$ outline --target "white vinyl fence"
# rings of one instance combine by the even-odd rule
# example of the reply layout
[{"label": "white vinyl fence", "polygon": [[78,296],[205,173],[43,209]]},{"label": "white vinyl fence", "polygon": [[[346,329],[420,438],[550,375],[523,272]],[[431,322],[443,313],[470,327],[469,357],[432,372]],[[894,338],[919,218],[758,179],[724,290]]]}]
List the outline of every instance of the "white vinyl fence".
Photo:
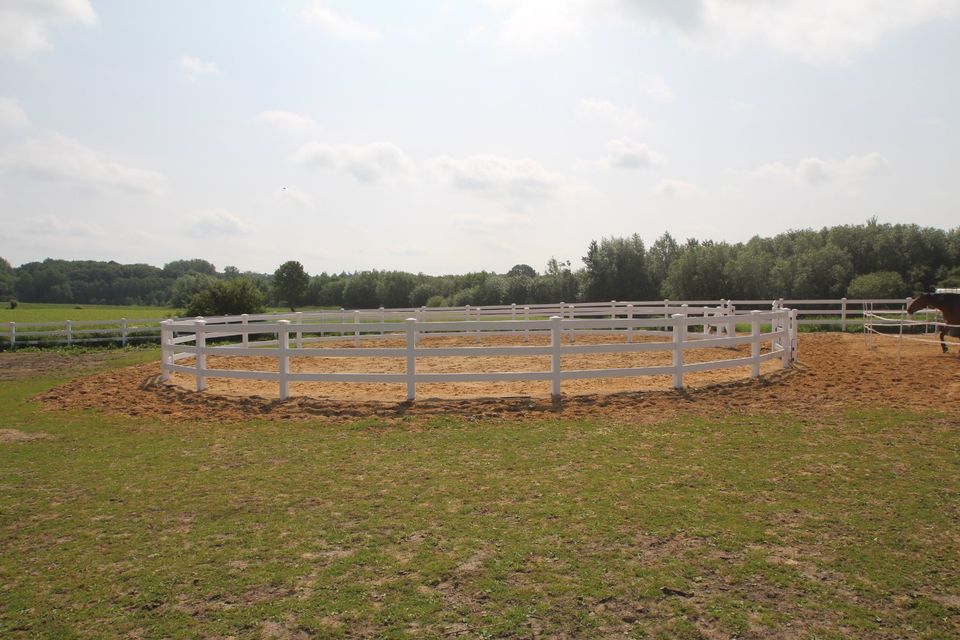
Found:
[{"label": "white vinyl fence", "polygon": [[[564,319],[590,318],[628,314],[632,308],[636,313],[656,307],[720,307],[742,311],[757,309],[764,310],[777,306],[798,310],[798,324],[844,331],[864,326],[866,314],[881,309],[905,309],[908,299],[884,299],[858,300],[842,298],[829,300],[699,300],[678,302],[669,300],[647,301],[621,301],[522,305],[474,306],[438,308],[421,307],[400,309],[328,310],[300,313],[262,314],[246,316],[248,322],[275,321],[286,319],[299,324],[334,324],[353,321],[358,317],[364,322],[400,322],[411,316],[421,322],[445,320],[495,320],[544,319],[557,315]],[[0,348],[14,349],[18,346],[42,344],[58,344],[75,345],[112,342],[124,345],[132,341],[144,342],[160,340],[160,319],[117,320],[22,323],[16,322],[0,323]]]},{"label": "white vinyl fence", "polygon": [[0,323],[0,348],[15,349],[19,346],[42,345],[83,345],[109,343],[114,343],[124,346],[131,343],[158,342],[160,335],[160,323],[164,318],[140,319],[130,319],[123,318],[115,320],[103,320],[48,322],[18,322]]},{"label": "white vinyl fence", "polygon": [[[295,314],[296,320],[249,316],[163,321],[162,326],[162,378],[167,381],[173,372],[194,376],[197,391],[203,391],[210,377],[250,379],[277,382],[280,399],[288,399],[290,382],[398,383],[406,386],[408,400],[415,400],[417,383],[516,381],[550,381],[552,396],[559,397],[563,380],[633,376],[672,375],[674,388],[683,388],[686,373],[750,365],[752,378],[759,377],[761,363],[776,359],[784,369],[797,359],[797,311],[779,307],[764,311],[736,312],[731,305],[712,307],[686,305],[613,307],[608,303],[592,307],[561,307],[570,314],[542,317],[546,309],[530,307],[519,311],[511,307],[487,314],[482,309],[441,310],[428,318],[408,317],[397,323],[396,317],[411,310],[379,310],[375,319],[359,311],[345,312],[333,321],[307,322],[307,314]],[[549,356],[550,368],[540,371],[438,373],[417,371],[419,358],[469,357],[509,358],[518,356]],[[314,373],[290,371],[290,357],[403,359],[406,369],[401,373]],[[564,355],[646,352],[669,352],[672,356],[670,365],[623,368],[564,370],[560,364]],[[254,356],[278,359],[275,370],[215,369],[208,366],[207,356]],[[481,344],[485,336],[511,336],[521,345],[509,346],[424,347],[421,342],[424,337],[459,336]],[[685,350],[717,348],[717,360],[692,363],[683,361]],[[608,344],[576,344],[578,335],[622,335],[623,342]],[[356,348],[363,341],[387,338],[403,340],[402,347]],[[304,346],[334,340],[341,341],[346,337],[354,341],[354,348]],[[750,344],[750,356],[730,357],[729,348]],[[533,346],[525,344],[531,335],[549,336],[548,346]],[[633,341],[640,335],[660,337],[660,341]],[[441,318],[442,311],[452,317]]]}]

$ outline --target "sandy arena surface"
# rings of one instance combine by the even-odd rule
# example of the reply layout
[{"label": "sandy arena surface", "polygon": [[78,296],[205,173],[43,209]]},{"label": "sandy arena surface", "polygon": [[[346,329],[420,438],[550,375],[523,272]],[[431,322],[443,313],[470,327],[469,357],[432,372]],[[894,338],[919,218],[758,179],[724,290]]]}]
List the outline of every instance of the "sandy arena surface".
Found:
[{"label": "sandy arena surface", "polygon": [[[38,396],[51,409],[95,408],[109,413],[172,420],[233,421],[255,419],[292,420],[322,417],[333,420],[352,420],[363,417],[407,421],[446,415],[475,418],[554,417],[558,418],[607,417],[636,422],[653,422],[679,415],[707,415],[753,413],[803,414],[812,411],[839,411],[850,408],[894,408],[943,411],[952,417],[960,414],[960,367],[956,341],[945,356],[935,344],[905,341],[899,365],[896,339],[878,337],[875,350],[868,350],[863,335],[828,333],[801,334],[798,365],[783,371],[776,360],[764,364],[761,380],[749,380],[749,367],[686,375],[686,390],[672,390],[670,376],[563,381],[561,402],[551,401],[549,382],[514,382],[417,385],[418,400],[405,403],[405,385],[389,384],[291,383],[291,399],[278,401],[276,383],[211,378],[206,392],[193,392],[193,377],[177,374],[166,384],[159,381],[159,362],[82,377]],[[510,358],[426,358],[418,362],[418,371],[528,371],[548,369],[547,359],[538,357]],[[402,372],[403,360],[349,359],[349,369],[343,369],[345,359],[292,359],[291,371]],[[564,369],[638,366],[669,363],[670,353],[564,356]],[[208,367],[276,369],[275,359],[209,357]],[[708,350],[688,352],[687,362],[749,355],[746,345],[739,352]],[[370,346],[392,346],[379,342]]]}]

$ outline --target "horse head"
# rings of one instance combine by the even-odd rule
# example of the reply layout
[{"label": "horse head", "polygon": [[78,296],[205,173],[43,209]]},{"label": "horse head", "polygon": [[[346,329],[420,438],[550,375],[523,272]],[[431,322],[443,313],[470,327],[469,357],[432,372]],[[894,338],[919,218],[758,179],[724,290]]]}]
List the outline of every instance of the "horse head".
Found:
[{"label": "horse head", "polygon": [[926,308],[930,304],[931,300],[929,293],[921,293],[911,300],[907,306],[907,312],[912,314],[919,310]]}]

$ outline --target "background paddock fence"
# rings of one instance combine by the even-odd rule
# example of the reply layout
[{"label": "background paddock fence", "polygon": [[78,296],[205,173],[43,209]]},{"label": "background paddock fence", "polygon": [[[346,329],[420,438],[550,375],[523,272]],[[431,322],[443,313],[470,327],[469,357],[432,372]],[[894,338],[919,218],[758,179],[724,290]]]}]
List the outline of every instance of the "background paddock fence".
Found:
[{"label": "background paddock fence", "polygon": [[[362,323],[400,323],[411,317],[421,322],[444,321],[521,320],[546,319],[555,315],[565,319],[592,318],[629,318],[631,314],[643,315],[652,308],[665,308],[664,317],[668,317],[673,309],[721,308],[727,311],[765,310],[779,306],[797,310],[799,325],[823,329],[846,331],[860,328],[866,323],[866,313],[882,309],[905,309],[908,299],[882,299],[858,300],[841,298],[826,300],[787,299],[769,300],[618,301],[546,304],[448,307],[442,308],[423,307],[395,309],[327,310],[272,314],[253,314],[246,316],[244,322],[275,322],[284,318],[297,325],[321,324],[321,332],[339,333],[334,329],[328,329],[326,325],[340,326],[346,322],[358,320]],[[14,349],[19,346],[46,345],[80,345],[112,342],[121,345],[160,341],[160,318],[30,323],[10,322],[0,324],[0,349]],[[357,329],[354,337],[358,341],[363,331]]]},{"label": "background paddock fence", "polygon": [[[797,359],[798,312],[776,305],[765,311],[736,312],[732,305],[716,307],[659,305],[619,309],[608,305],[586,309],[589,317],[553,315],[547,318],[540,317],[542,310],[523,310],[524,319],[517,319],[517,309],[499,310],[498,318],[482,320],[483,309],[459,310],[463,316],[425,320],[410,316],[398,322],[395,318],[410,310],[378,310],[379,319],[364,319],[363,313],[342,314],[333,322],[308,322],[306,312],[296,319],[269,320],[255,316],[206,318],[162,321],[162,380],[167,381],[174,372],[194,377],[197,392],[205,390],[208,377],[276,381],[280,399],[288,399],[290,382],[390,383],[406,385],[406,399],[415,401],[417,384],[519,381],[549,381],[552,397],[559,398],[563,380],[663,375],[672,376],[674,388],[684,388],[684,374],[749,365],[753,379],[759,377],[762,363],[775,360],[785,369]],[[540,356],[550,361],[549,369],[537,371],[422,372],[417,370],[418,359]],[[398,359],[405,363],[403,373],[291,372],[290,357]],[[669,365],[592,369],[565,369],[561,366],[563,355],[635,353],[639,352],[666,352],[672,356]],[[276,370],[221,369],[208,367],[208,356],[249,356],[276,359]],[[425,337],[462,337],[475,346],[422,346]],[[687,350],[716,348],[720,358],[703,362],[685,362],[684,354]],[[577,336],[620,336],[618,342],[577,344]],[[481,346],[485,337],[510,337],[518,344]],[[401,346],[357,348],[362,342],[389,339]],[[750,355],[731,357],[729,349],[750,344]],[[324,342],[353,340],[353,347],[321,346]],[[547,337],[547,345],[528,345],[531,336]],[[636,342],[635,336],[652,336],[658,340]]]},{"label": "background paddock fence", "polygon": [[129,344],[156,343],[160,338],[160,323],[164,318],[142,319],[133,319],[121,318],[114,320],[93,320],[81,321],[69,320],[58,322],[14,322],[0,323],[0,349],[15,349],[19,346],[54,345],[84,345],[110,343],[125,346]]}]

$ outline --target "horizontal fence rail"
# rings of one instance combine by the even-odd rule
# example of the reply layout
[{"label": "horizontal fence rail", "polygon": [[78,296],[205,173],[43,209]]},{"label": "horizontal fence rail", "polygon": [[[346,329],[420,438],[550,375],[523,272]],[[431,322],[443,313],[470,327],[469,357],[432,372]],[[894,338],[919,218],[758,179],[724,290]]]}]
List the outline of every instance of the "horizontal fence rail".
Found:
[{"label": "horizontal fence rail", "polygon": [[[544,318],[540,309],[518,321],[514,308],[495,319],[479,320],[466,309],[467,318],[422,320],[412,316],[397,322],[393,317],[395,310],[381,312],[381,318],[366,320],[360,311],[342,314],[332,322],[307,322],[307,313],[293,321],[264,315],[162,321],[162,379],[167,382],[173,372],[194,376],[197,392],[204,390],[210,377],[249,379],[276,382],[280,399],[288,399],[290,382],[396,383],[406,385],[407,400],[416,400],[416,384],[509,381],[550,381],[552,397],[559,397],[563,380],[661,375],[671,375],[674,388],[684,388],[684,374],[732,367],[751,366],[751,378],[759,377],[762,362],[776,359],[784,369],[797,359],[798,312],[776,305],[765,311],[736,312],[731,305],[715,307],[680,305],[659,305],[618,309],[607,306],[588,307],[584,317],[554,315]],[[416,367],[420,358],[539,356],[550,359],[549,369],[533,371],[420,372]],[[401,359],[404,364],[404,372],[360,373],[330,372],[291,372],[291,357]],[[645,352],[670,352],[671,364],[658,366],[565,370],[561,368],[564,355]],[[222,369],[208,367],[207,356],[254,356],[276,360],[275,370]],[[685,362],[684,353],[690,349],[733,348],[749,344],[751,355],[730,358],[728,351],[715,360],[703,362]],[[454,336],[468,339],[474,346],[423,347],[424,338]],[[619,335],[623,342],[598,344],[577,344],[578,336]],[[403,343],[398,347],[355,349],[363,341],[388,338]],[[513,346],[480,346],[486,336],[510,336],[521,344]],[[352,339],[355,348],[309,346]],[[547,337],[547,346],[526,345],[531,336]],[[660,341],[634,341],[635,336],[656,336]]]},{"label": "horizontal fence rail", "polygon": [[[303,331],[314,332],[316,324],[321,335],[341,338],[343,331],[336,329],[347,322],[368,325],[379,323],[401,323],[411,317],[420,322],[496,321],[546,319],[556,315],[564,319],[597,318],[629,318],[633,315],[645,315],[656,312],[668,317],[673,313],[703,314],[703,309],[766,310],[776,306],[796,309],[800,325],[845,331],[865,324],[869,315],[876,310],[904,310],[909,299],[842,299],[804,299],[753,300],[629,301],[484,306],[403,308],[399,309],[323,310],[319,311],[204,318],[209,323],[252,323],[275,322],[284,318],[303,327]],[[129,344],[135,342],[159,342],[161,318],[31,323],[9,322],[0,324],[0,349],[14,349],[18,346],[41,345],[77,345],[101,343]],[[369,336],[370,330],[353,328],[355,337]]]},{"label": "horizontal fence rail", "polygon": [[122,318],[114,320],[102,320],[47,322],[16,322],[0,323],[0,349],[7,348],[14,349],[20,346],[43,345],[78,345],[104,343],[113,343],[123,346],[136,343],[158,342],[160,338],[160,323],[164,318],[140,319],[130,319]]}]

